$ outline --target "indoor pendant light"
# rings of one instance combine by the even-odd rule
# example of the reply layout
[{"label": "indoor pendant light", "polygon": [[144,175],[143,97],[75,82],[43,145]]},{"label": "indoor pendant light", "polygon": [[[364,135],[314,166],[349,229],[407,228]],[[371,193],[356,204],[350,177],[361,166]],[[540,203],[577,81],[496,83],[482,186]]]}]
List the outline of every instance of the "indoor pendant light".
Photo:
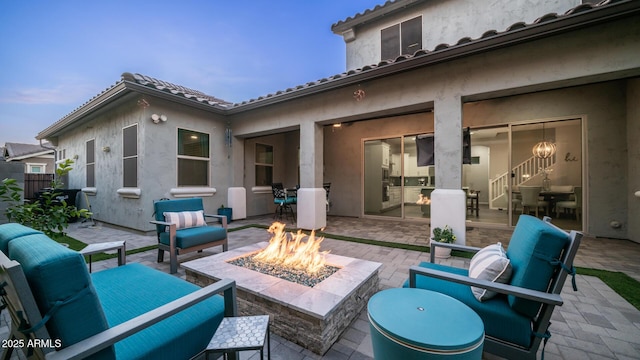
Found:
[{"label": "indoor pendant light", "polygon": [[556,150],[556,145],[553,143],[545,140],[545,135],[544,124],[543,122],[542,127],[543,132],[542,141],[533,146],[532,151],[533,155],[538,158],[543,159],[549,158],[555,154]]}]

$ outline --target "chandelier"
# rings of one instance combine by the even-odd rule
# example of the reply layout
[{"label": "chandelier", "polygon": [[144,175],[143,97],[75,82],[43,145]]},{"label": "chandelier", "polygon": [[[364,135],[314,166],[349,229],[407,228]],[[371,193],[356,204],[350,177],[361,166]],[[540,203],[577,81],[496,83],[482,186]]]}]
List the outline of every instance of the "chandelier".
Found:
[{"label": "chandelier", "polygon": [[533,146],[532,151],[533,155],[537,158],[544,159],[552,157],[556,151],[556,144],[545,140],[545,133],[544,124],[543,122],[542,127],[543,132],[542,141]]}]

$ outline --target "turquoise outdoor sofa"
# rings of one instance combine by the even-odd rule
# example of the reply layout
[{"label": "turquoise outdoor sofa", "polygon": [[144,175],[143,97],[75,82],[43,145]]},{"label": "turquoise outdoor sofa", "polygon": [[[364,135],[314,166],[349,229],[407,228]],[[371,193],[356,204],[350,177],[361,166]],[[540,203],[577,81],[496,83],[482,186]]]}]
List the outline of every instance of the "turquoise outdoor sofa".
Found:
[{"label": "turquoise outdoor sofa", "polygon": [[[237,312],[235,281],[225,279],[204,289],[173,276],[137,263],[133,263],[89,274],[84,256],[57,243],[41,233],[17,224],[0,224],[0,278],[2,301],[9,311],[12,319],[11,330],[7,344],[11,344],[37,359],[189,359],[197,355],[205,348],[224,316],[235,316]],[[5,348],[3,359],[11,356],[13,348]]]},{"label": "turquoise outdoor sofa", "polygon": [[[409,269],[409,278],[403,286],[432,290],[448,295],[465,303],[481,317],[485,326],[485,336],[484,351],[509,359],[534,359],[542,341],[546,342],[550,335],[549,328],[551,316],[555,307],[564,304],[560,294],[568,274],[575,275],[573,262],[583,234],[575,231],[568,233],[550,223],[550,218],[546,217],[542,220],[528,215],[521,215],[515,228],[505,254],[501,249],[501,256],[509,259],[511,275],[505,283],[493,282],[485,279],[469,277],[470,270],[435,263],[434,250],[436,246],[448,247],[459,251],[480,252],[481,248],[431,242],[431,262],[423,262]],[[494,298],[478,300],[472,290],[472,286],[478,290],[487,289],[496,293]],[[576,291],[575,276],[573,286]]]}]

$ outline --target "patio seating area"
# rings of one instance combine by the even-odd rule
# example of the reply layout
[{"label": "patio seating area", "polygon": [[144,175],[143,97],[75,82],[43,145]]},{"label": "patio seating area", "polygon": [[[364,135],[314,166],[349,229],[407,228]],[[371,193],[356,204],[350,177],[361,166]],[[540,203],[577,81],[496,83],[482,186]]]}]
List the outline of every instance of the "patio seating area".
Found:
[{"label": "patio seating area", "polygon": [[[577,275],[578,292],[574,292],[568,281],[562,293],[565,304],[554,311],[550,329],[552,336],[546,346],[545,359],[640,359],[640,311],[631,305],[596,277]],[[322,250],[330,250],[332,254],[352,257],[383,263],[380,274],[380,289],[401,287],[408,276],[410,266],[429,260],[429,253],[332,239],[329,234],[322,244]],[[328,216],[325,233],[355,238],[427,246],[428,226],[420,222],[402,222]],[[371,359],[373,355],[369,325],[365,308],[323,357],[317,355],[274,334],[271,337],[271,353],[274,358],[293,359]],[[575,260],[574,266],[623,272],[640,281],[640,244],[622,240],[584,237]],[[134,233],[100,224],[89,228],[86,224],[75,223],[67,230],[70,236],[86,243],[104,241],[125,240],[127,250],[135,249],[157,244],[156,234]],[[229,226],[228,240],[229,250],[267,240],[269,235],[264,228],[250,227],[234,230],[252,224],[270,225],[274,220],[271,214],[265,216],[233,221]],[[506,247],[511,234],[507,229],[468,228],[466,236],[468,245],[481,247],[500,241]],[[157,251],[151,250],[127,256],[127,263],[142,263],[168,273],[170,264],[166,262],[157,263]],[[179,263],[220,252],[221,248],[209,248],[200,253],[190,253],[178,256]],[[117,258],[92,263],[94,272],[117,266]],[[468,266],[469,259],[453,257],[439,261],[444,264],[460,267]],[[6,338],[9,330],[7,326],[8,314],[3,311],[0,332],[0,338]],[[261,354],[257,351],[241,353],[241,359],[256,359]],[[184,269],[179,266],[175,276],[185,277]],[[491,355],[485,354],[485,359],[497,359]],[[22,359],[14,352],[14,359]]]}]

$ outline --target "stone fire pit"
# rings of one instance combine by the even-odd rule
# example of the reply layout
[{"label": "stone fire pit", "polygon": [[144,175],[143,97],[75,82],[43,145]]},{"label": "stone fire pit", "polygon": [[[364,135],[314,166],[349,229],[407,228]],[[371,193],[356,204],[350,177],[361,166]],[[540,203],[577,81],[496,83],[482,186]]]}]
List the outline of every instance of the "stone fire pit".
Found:
[{"label": "stone fire pit", "polygon": [[187,280],[203,287],[224,278],[234,279],[237,285],[238,307],[240,315],[255,315],[268,314],[271,318],[271,328],[273,332],[318,354],[323,355],[330,348],[340,335],[365,307],[370,297],[378,291],[379,284],[378,271],[382,264],[374,262],[330,254],[326,256],[327,264],[339,267],[338,271],[313,287],[304,286],[245,268],[230,264],[227,261],[254,253],[267,247],[266,241],[180,264],[185,270]]}]

